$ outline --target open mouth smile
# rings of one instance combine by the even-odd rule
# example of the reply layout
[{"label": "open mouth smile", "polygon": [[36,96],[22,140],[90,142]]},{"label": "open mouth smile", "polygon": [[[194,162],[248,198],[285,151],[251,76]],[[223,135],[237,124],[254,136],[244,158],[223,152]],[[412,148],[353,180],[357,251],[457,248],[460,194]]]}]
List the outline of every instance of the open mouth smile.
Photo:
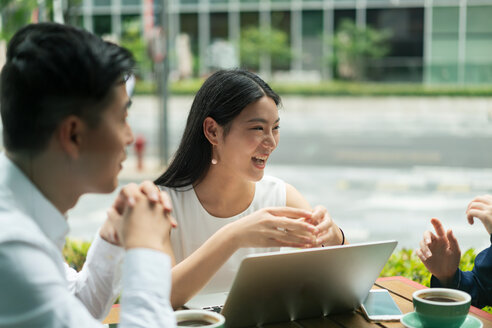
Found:
[{"label": "open mouth smile", "polygon": [[268,156],[253,156],[252,159],[255,165],[259,167],[264,167],[268,158]]}]

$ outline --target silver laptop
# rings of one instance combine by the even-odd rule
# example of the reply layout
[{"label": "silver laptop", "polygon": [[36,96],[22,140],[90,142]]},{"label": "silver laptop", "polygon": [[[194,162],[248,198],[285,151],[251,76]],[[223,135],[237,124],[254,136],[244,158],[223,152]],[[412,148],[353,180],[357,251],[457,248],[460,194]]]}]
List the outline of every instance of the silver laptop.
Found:
[{"label": "silver laptop", "polygon": [[396,246],[398,241],[376,242],[274,253],[254,254],[244,258],[237,273],[230,292],[202,295],[198,295],[186,304],[191,308],[205,308],[220,311],[226,318],[226,326],[231,327],[252,326],[321,316],[356,309],[364,300]]}]

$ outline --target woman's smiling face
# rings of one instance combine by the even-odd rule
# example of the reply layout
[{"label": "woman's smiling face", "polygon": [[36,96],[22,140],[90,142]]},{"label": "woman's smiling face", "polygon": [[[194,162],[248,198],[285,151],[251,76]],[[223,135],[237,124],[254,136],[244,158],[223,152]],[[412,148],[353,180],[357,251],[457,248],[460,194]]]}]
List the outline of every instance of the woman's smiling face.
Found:
[{"label": "woman's smiling face", "polygon": [[232,121],[226,134],[222,137],[217,145],[217,150],[221,169],[225,169],[248,180],[259,181],[263,176],[266,163],[270,155],[277,146],[279,141],[279,122],[278,109],[273,99],[265,96],[257,101],[246,106],[236,118]]}]

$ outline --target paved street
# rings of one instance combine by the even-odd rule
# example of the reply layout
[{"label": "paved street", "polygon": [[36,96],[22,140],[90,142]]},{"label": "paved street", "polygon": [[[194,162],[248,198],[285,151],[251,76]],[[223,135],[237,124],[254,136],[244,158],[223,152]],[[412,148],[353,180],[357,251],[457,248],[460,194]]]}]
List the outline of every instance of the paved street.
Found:
[{"label": "paved street", "polygon": [[[280,177],[298,188],[312,204],[324,204],[334,218],[346,231],[351,242],[387,239],[397,239],[402,247],[416,248],[424,230],[429,228],[428,220],[432,217],[441,217],[447,226],[453,228],[463,248],[482,248],[488,246],[488,237],[480,223],[469,227],[464,214],[467,204],[476,195],[492,192],[492,125],[490,118],[492,99],[444,98],[311,98],[285,97],[283,101],[284,107],[281,111],[281,141],[267,168],[267,173]],[[149,142],[147,169],[144,173],[135,173],[134,158],[130,158],[121,176],[122,183],[156,177],[160,173],[155,156],[157,152],[156,133],[157,125],[156,100],[150,97],[137,97],[131,110],[130,121],[136,134],[144,134]],[[87,195],[71,213],[72,236],[90,239],[104,218],[105,210],[111,203],[113,195]],[[179,140],[192,99],[188,97],[177,97],[170,102],[170,143],[174,149]]]}]

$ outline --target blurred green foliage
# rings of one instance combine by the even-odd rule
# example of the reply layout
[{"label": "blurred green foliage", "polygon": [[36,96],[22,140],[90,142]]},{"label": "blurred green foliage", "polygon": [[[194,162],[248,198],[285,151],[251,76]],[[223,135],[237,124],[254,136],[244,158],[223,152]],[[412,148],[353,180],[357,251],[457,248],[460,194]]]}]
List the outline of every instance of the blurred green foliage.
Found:
[{"label": "blurred green foliage", "polygon": [[2,16],[2,28],[0,28],[0,39],[6,40],[8,41],[18,29],[30,23],[33,10],[37,7],[37,0],[0,0],[0,12]]},{"label": "blurred green foliage", "polygon": [[257,27],[249,27],[241,30],[240,47],[240,58],[241,66],[253,70],[258,71],[260,60],[262,55],[269,55],[272,61],[274,61],[280,66],[288,65],[291,58],[291,52],[287,34],[280,30],[272,28],[268,29],[261,29]]},{"label": "blurred green foliage", "polygon": [[66,262],[68,263],[70,267],[74,268],[75,270],[80,271],[85,261],[87,254],[89,248],[91,243],[86,241],[76,240],[67,238],[66,243],[64,247],[62,252]]},{"label": "blurred green foliage", "polygon": [[[443,85],[427,86],[420,84],[381,84],[375,83],[341,82],[293,83],[272,82],[268,84],[281,96],[289,95],[310,96],[352,96],[356,97],[363,96],[422,96],[426,97],[447,96],[452,97],[456,96],[465,97],[488,97],[492,96],[492,85],[468,86],[455,86]],[[170,92],[174,95],[194,95],[203,83],[203,79],[190,79],[170,83]],[[152,94],[157,90],[153,82],[149,82],[137,81],[136,90],[136,94]]]},{"label": "blurred green foliage", "polygon": [[368,26],[362,27],[357,26],[352,20],[343,20],[338,30],[335,34],[332,41],[334,55],[331,59],[334,63],[339,77],[343,79],[360,81],[365,79],[366,73],[366,64],[368,59],[376,59],[385,56],[390,50],[388,41],[391,36],[390,32],[385,30],[379,31]]},{"label": "blurred green foliage", "polygon": [[123,32],[120,44],[124,47],[131,51],[135,58],[137,64],[137,68],[136,75],[141,78],[148,78],[152,71],[152,62],[150,58],[147,50],[147,46],[144,39],[142,38],[141,27],[141,20],[138,18],[136,18],[131,20],[125,21],[123,25]]},{"label": "blurred green foliage", "polygon": [[[403,249],[396,252],[394,252],[383,269],[380,276],[382,277],[397,276],[403,276],[428,287],[430,286],[430,279],[431,275],[413,250],[409,249]],[[463,253],[460,262],[460,269],[464,271],[469,271],[473,269],[474,262],[476,255],[474,249],[469,249]]]},{"label": "blurred green foliage", "polygon": [[[0,0],[0,11],[2,18],[2,25],[0,29],[0,39],[9,40],[17,30],[26,25],[31,23],[33,14],[36,9],[38,9],[39,4],[37,0]],[[66,23],[75,23],[75,16],[71,15],[72,9],[79,6],[82,4],[82,0],[63,0],[63,10],[62,14]],[[44,13],[41,13],[40,21],[52,21],[54,16],[53,7],[53,0],[44,0]]]}]

